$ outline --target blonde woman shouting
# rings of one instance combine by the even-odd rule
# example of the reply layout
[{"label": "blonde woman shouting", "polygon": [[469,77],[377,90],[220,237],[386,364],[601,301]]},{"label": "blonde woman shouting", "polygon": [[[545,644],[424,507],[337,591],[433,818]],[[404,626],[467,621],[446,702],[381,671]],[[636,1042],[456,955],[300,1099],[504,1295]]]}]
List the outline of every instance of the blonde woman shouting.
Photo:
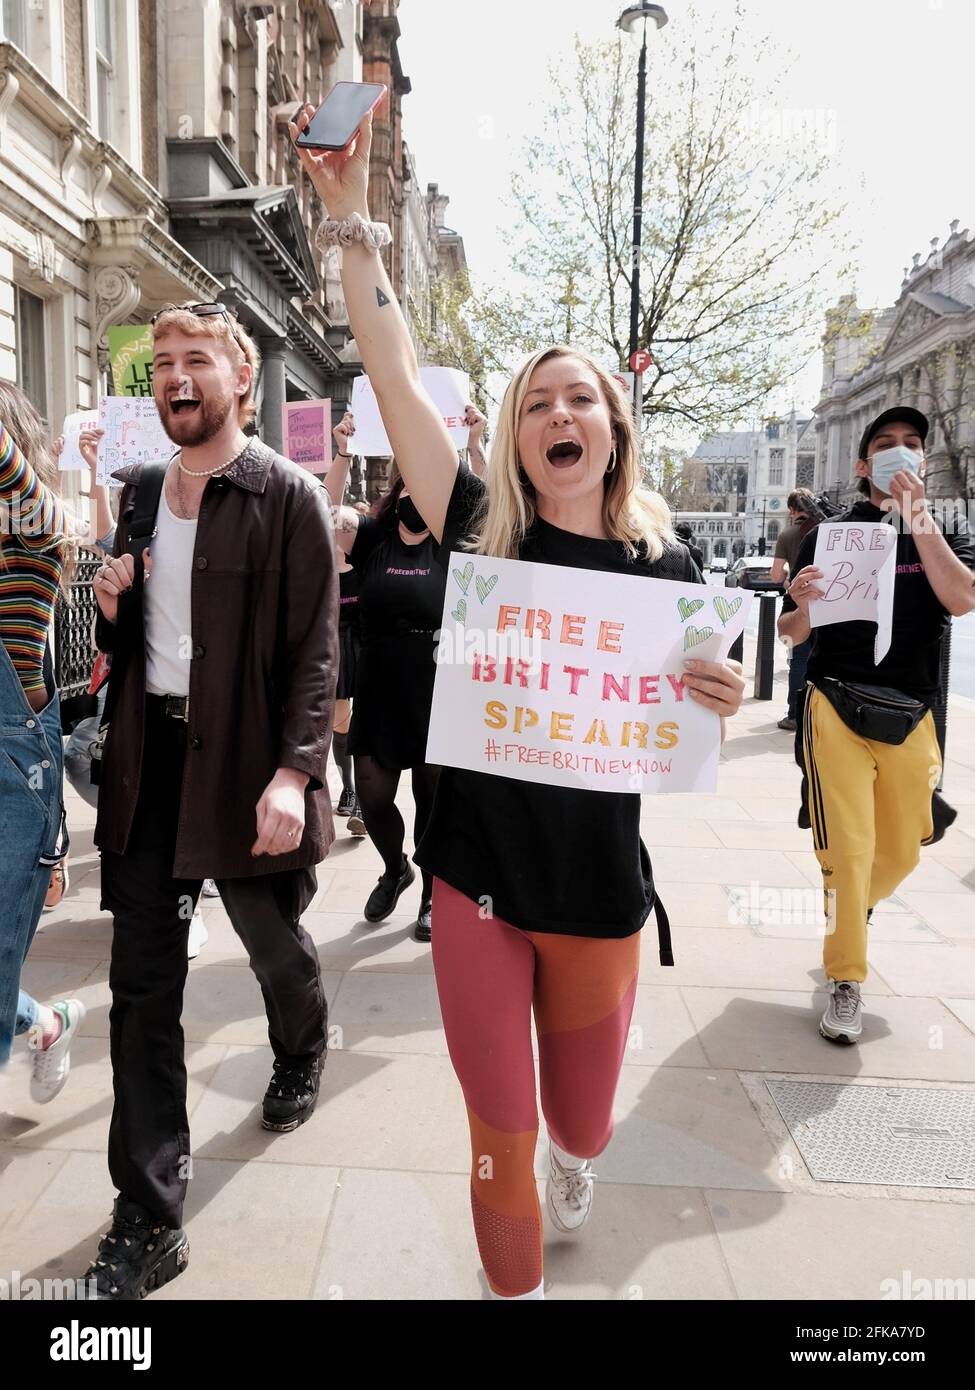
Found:
[{"label": "blonde woman shouting", "polygon": [[[431,819],[415,857],[433,876],[433,954],[448,1048],[466,1099],[472,1142],[471,1199],[476,1237],[490,1287],[497,1298],[542,1299],[542,1228],[532,1168],[538,1128],[530,1016],[534,1012],[539,1042],[541,1100],[550,1140],[547,1206],[558,1229],[573,1233],[585,1223],[592,1200],[592,1162],[612,1135],[612,1108],[637,983],[640,931],[655,902],[650,862],[639,832],[640,799],[636,794],[594,793],[444,767]],[[700,582],[688,551],[674,539],[665,502],[642,489],[635,434],[624,399],[611,377],[587,355],[561,346],[538,352],[519,369],[506,391],[486,482],[461,467],[444,423],[421,387],[414,349],[379,255],[389,232],[369,222],[367,198],[371,119],[365,119],[356,144],[340,154],[302,154],[303,163],[329,212],[318,243],[342,245],[342,280],[353,330],[409,493],[439,543],[440,562],[465,543],[477,553],[614,573]],[[744,686],[737,664],[702,662],[686,677],[689,696],[722,716],[738,710]],[[340,541],[354,540],[356,514],[343,511],[338,520]],[[293,138],[306,125],[313,109],[305,107],[292,131]],[[482,920],[478,902],[490,897],[493,916]]]}]

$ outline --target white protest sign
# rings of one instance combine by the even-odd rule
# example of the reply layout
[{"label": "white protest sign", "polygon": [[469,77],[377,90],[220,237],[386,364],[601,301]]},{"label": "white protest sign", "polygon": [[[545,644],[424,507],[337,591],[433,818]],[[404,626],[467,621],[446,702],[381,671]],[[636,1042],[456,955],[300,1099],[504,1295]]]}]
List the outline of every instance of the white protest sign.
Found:
[{"label": "white protest sign", "polygon": [[819,524],[813,564],[825,575],[817,584],[824,597],[809,602],[809,620],[812,628],[859,620],[877,623],[873,662],[878,665],[889,649],[891,640],[897,537],[895,528],[885,523],[824,523]]},{"label": "white protest sign", "polygon": [[97,483],[119,485],[110,477],[113,472],[127,464],[169,460],[177,452],[177,447],[165,432],[154,401],[151,397],[102,396],[99,400],[98,425],[105,433],[99,443]]},{"label": "white protest sign", "polygon": [[[471,400],[469,378],[465,373],[453,368],[425,367],[420,370],[421,382],[444,420],[455,446],[459,449],[468,447],[469,427],[462,422],[466,405]],[[355,420],[355,433],[350,444],[356,454],[360,456],[390,457],[394,453],[383,424],[376,396],[368,377],[360,376],[354,381],[350,408]]]},{"label": "white protest sign", "polygon": [[98,429],[98,410],[74,412],[66,416],[61,430],[64,440],[64,444],[59,460],[59,472],[77,471],[87,471],[88,465],[80,452],[79,445],[80,434],[84,429]]},{"label": "white protest sign", "polygon": [[700,585],[456,553],[450,559],[426,761],[551,785],[617,792],[715,791],[720,743],[720,718],[691,699],[683,680],[685,659],[721,660],[744,627],[752,598],[748,591],[727,596]]}]

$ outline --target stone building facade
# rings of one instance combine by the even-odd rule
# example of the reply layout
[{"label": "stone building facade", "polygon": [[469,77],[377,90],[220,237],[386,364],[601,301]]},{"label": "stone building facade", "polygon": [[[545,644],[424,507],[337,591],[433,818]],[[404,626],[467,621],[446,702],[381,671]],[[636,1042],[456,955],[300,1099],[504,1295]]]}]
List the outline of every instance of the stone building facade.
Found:
[{"label": "stone building facade", "polygon": [[716,559],[727,559],[730,563],[744,553],[744,533],[745,521],[743,516],[725,512],[708,512],[682,511],[675,514],[675,520],[689,523],[694,533],[694,543],[701,549],[706,566]]},{"label": "stone building facade", "polygon": [[[26,0],[2,0],[0,50],[0,377],[18,382],[56,432],[66,412],[90,406],[104,387],[107,368],[107,329],[112,323],[143,321],[159,305],[174,300],[216,298],[221,284],[173,235],[164,193],[165,152],[159,144],[160,100],[166,84],[156,30],[163,17],[164,0],[46,0],[41,6]],[[78,474],[66,475],[68,493],[77,488]]]},{"label": "stone building facade", "polygon": [[[312,237],[323,210],[291,146],[286,124],[301,100],[317,104],[337,80],[381,79],[390,87],[390,100],[377,112],[371,183],[373,217],[390,222],[395,241],[387,253],[391,279],[401,299],[410,293],[403,257],[404,175],[401,101],[410,88],[397,51],[399,0],[44,0],[0,0],[0,377],[20,382],[55,432],[68,412],[90,406],[108,387],[107,329],[113,324],[146,322],[166,302],[219,299],[233,306],[260,346],[263,362],[258,391],[258,429],[271,447],[280,447],[282,403],[327,395],[339,417],[361,368],[341,291],[338,252],[319,252]],[[79,487],[80,475],[68,474],[67,494]]]},{"label": "stone building facade", "polygon": [[400,302],[422,363],[427,361],[426,339],[418,330],[422,327],[428,335],[437,332],[435,286],[439,280],[467,273],[467,264],[462,237],[445,225],[445,212],[450,200],[440,193],[438,184],[431,183],[422,191],[412,151],[404,142],[403,153],[403,174],[404,213],[402,221],[401,286]]},{"label": "stone building facade", "polygon": [[857,446],[866,423],[893,404],[910,404],[928,415],[931,427],[927,443],[929,496],[975,498],[975,238],[955,220],[943,245],[934,237],[927,257],[917,253],[904,274],[898,301],[878,315],[864,317],[851,296],[842,298],[828,319],[821,398],[816,407],[816,485],[846,500],[852,495]]},{"label": "stone building facade", "polygon": [[[771,550],[788,518],[787,497],[796,486],[812,486],[815,470],[814,435],[812,417],[799,417],[794,410],[786,416],[768,418],[759,429],[721,432],[701,441],[691,460],[705,468],[704,487],[713,501],[712,513],[743,517],[742,528],[727,532],[731,548],[714,550],[715,555],[730,558]],[[680,512],[680,517],[698,525],[694,518],[704,513]]]}]

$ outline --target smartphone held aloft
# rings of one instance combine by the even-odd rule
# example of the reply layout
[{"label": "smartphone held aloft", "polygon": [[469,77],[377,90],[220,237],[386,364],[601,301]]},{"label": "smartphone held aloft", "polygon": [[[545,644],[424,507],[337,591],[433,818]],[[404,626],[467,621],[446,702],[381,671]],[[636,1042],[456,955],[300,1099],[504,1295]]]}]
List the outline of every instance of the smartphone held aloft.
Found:
[{"label": "smartphone held aloft", "polygon": [[385,84],[369,83],[339,82],[334,86],[297,139],[298,146],[302,148],[333,151],[345,150],[355,136],[364,117],[380,103],[387,91]]}]

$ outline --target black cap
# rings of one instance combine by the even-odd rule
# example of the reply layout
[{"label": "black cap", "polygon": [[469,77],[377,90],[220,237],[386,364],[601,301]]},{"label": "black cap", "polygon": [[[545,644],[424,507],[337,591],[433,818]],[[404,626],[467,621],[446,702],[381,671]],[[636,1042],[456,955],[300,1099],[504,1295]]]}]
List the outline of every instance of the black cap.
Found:
[{"label": "black cap", "polygon": [[867,426],[861,438],[857,458],[865,460],[870,442],[883,426],[896,422],[906,423],[914,427],[924,443],[930,426],[927,419],[920,411],[908,406],[894,406],[884,411]]}]

